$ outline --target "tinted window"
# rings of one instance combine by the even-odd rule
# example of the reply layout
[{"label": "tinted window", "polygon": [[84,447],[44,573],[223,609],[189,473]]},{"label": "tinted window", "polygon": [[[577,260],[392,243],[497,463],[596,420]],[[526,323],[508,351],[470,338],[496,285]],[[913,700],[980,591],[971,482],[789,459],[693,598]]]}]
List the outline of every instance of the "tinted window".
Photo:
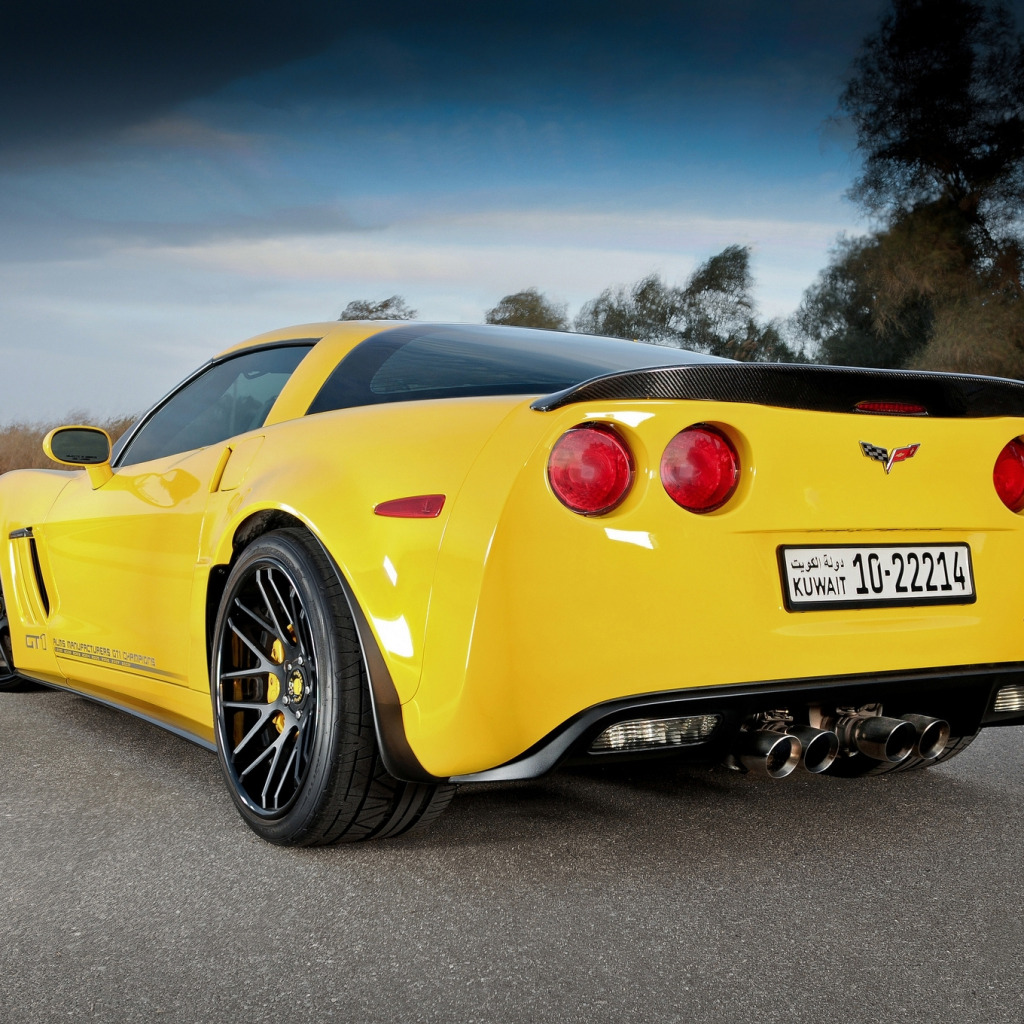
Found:
[{"label": "tinted window", "polygon": [[312,345],[305,344],[255,349],[214,363],[173,393],[144,423],[138,432],[129,441],[119,465],[134,464],[208,446],[261,426],[287,380]]},{"label": "tinted window", "polygon": [[309,408],[309,413],[381,403],[469,396],[508,395],[544,395],[606,373],[652,366],[718,361],[712,357],[679,350],[596,337],[517,328],[413,325],[376,334],[353,349],[332,372]]}]

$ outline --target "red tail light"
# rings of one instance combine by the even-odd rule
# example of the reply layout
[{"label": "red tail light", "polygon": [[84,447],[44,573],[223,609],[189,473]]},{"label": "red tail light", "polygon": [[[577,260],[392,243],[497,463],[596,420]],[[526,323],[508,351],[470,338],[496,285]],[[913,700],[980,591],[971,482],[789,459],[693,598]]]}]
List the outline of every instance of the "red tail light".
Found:
[{"label": "red tail light", "polygon": [[993,472],[993,482],[998,495],[1005,505],[1013,512],[1024,511],[1024,441],[1017,437],[1006,444],[997,457]]},{"label": "red tail light", "polygon": [[596,424],[576,427],[563,434],[555,444],[548,459],[548,479],[557,498],[571,510],[583,515],[594,516],[609,512],[621,503],[631,487],[634,471],[632,455],[624,440],[610,426]]},{"label": "red tail light", "polygon": [[662,457],[660,471],[662,482],[669,496],[683,508],[695,513],[706,513],[721,507],[734,493],[739,482],[740,464],[738,454],[729,439],[720,431],[707,425],[694,425],[677,434],[668,444]]}]

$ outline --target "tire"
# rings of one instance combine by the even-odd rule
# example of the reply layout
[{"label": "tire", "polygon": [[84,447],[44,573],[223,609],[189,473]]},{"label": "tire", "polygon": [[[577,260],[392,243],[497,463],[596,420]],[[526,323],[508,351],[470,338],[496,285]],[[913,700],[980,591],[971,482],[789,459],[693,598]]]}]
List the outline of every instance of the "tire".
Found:
[{"label": "tire", "polygon": [[902,761],[894,763],[880,761],[858,752],[852,755],[840,756],[825,772],[830,775],[848,778],[881,775],[892,773],[925,769],[949,760],[958,755],[970,745],[979,733],[976,732],[962,736],[950,736],[942,752],[935,758],[927,759],[910,755]]},{"label": "tire", "polygon": [[229,575],[215,625],[211,661],[211,688],[217,749],[231,795],[245,822],[262,838],[280,845],[312,846],[398,836],[429,825],[450,802],[455,786],[396,781],[386,770],[379,753],[361,648],[339,580],[321,547],[303,530],[285,529],[262,535],[241,553]]},{"label": "tire", "polygon": [[23,681],[16,671],[14,664],[12,643],[6,606],[2,590],[0,590],[0,691],[7,691],[19,688]]}]

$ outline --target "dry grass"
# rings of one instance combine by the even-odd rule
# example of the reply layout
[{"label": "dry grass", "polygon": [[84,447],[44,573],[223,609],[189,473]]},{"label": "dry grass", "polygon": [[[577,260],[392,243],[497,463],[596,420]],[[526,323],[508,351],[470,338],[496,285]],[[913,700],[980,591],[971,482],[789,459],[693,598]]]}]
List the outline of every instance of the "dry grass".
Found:
[{"label": "dry grass", "polygon": [[[0,426],[0,473],[22,468],[57,468],[57,464],[47,458],[42,449],[43,438],[54,427],[69,424],[90,423],[90,418],[84,414],[75,412],[56,422],[12,423]],[[134,422],[135,416],[120,416],[103,421],[91,423],[106,430],[114,441]]]}]

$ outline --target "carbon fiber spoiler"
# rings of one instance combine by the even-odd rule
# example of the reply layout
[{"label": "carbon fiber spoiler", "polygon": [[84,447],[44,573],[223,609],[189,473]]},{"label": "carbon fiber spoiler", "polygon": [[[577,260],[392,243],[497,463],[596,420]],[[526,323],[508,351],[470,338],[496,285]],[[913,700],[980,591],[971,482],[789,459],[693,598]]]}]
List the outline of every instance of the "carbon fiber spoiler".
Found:
[{"label": "carbon fiber spoiler", "polygon": [[718,362],[705,364],[661,366],[613,373],[596,377],[533,401],[531,408],[546,412],[579,402],[657,399],[675,399],[745,403],[826,412],[854,412],[858,402],[900,402],[924,405],[929,416],[945,418],[1015,416],[1024,417],[1024,381],[971,375],[798,364],[741,363]]}]

